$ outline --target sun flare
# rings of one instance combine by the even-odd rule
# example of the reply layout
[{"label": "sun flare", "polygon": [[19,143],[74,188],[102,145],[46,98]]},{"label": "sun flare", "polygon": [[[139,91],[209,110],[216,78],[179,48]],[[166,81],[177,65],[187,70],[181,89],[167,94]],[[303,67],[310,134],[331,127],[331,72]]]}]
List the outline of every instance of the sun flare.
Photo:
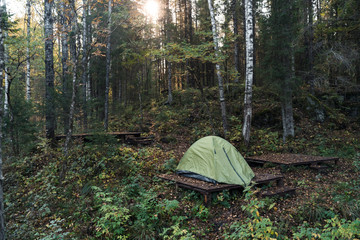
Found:
[{"label": "sun flare", "polygon": [[151,0],[147,0],[144,6],[144,10],[147,16],[151,17],[154,21],[155,20],[158,18],[159,12],[159,3],[157,1]]}]

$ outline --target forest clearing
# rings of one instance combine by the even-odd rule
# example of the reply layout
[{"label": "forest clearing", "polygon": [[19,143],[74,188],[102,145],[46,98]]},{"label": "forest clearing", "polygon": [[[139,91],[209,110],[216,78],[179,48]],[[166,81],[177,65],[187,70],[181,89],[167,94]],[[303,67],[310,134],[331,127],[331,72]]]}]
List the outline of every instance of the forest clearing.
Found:
[{"label": "forest clearing", "polygon": [[272,0],[215,1],[209,0],[23,0],[10,1],[0,0],[0,239],[32,240],[81,239],[306,239],[360,239],[360,5],[358,0]]}]

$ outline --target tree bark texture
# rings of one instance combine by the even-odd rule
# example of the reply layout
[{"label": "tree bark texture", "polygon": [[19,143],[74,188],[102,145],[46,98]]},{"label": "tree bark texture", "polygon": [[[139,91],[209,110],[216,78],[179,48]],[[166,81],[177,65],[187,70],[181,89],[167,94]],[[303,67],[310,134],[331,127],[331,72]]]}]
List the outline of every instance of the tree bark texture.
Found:
[{"label": "tree bark texture", "polygon": [[3,169],[2,143],[3,134],[2,136],[3,108],[3,73],[5,69],[5,52],[4,43],[6,28],[5,30],[6,22],[6,14],[7,16],[6,8],[6,4],[4,0],[1,0],[0,3],[0,74],[0,129],[0,240],[6,239],[5,223],[4,210],[4,199],[3,188],[4,178],[2,169]]},{"label": "tree bark texture", "polygon": [[283,134],[283,140],[285,144],[287,137],[292,136],[294,136],[294,122],[293,117],[292,96],[292,92],[291,87],[287,81],[284,85],[283,90],[282,96],[283,98],[281,111],[282,111]]},{"label": "tree bark texture", "polygon": [[84,129],[86,132],[87,128],[87,93],[86,95],[87,90],[87,86],[88,80],[87,82],[88,72],[87,68],[88,66],[88,41],[87,43],[88,37],[87,14],[88,13],[87,4],[87,0],[83,0],[83,14],[82,18],[83,22],[83,45],[82,50],[83,48],[82,63],[82,67],[83,69],[82,76],[83,94],[82,92],[83,104],[83,121]]},{"label": "tree bark texture", "polygon": [[31,92],[30,73],[30,49],[31,33],[30,29],[31,17],[31,0],[27,0],[26,4],[27,14],[26,24],[27,26],[27,39],[26,58],[26,97],[27,101],[30,101],[31,97]]},{"label": "tree bark texture", "polygon": [[67,114],[69,107],[69,90],[68,88],[70,76],[69,77],[68,60],[68,55],[69,50],[68,43],[68,36],[69,28],[68,30],[69,18],[70,11],[69,6],[64,3],[64,1],[60,1],[60,6],[58,10],[59,19],[61,27],[61,31],[60,35],[61,41],[61,53],[62,75],[61,77],[62,81],[62,91],[63,103],[62,101],[63,116],[64,134],[67,134],[68,130],[68,114]]},{"label": "tree bark texture", "polygon": [[112,0],[109,0],[108,5],[108,32],[106,48],[106,68],[105,97],[105,107],[104,128],[106,132],[108,129],[108,125],[109,105],[109,81],[111,66],[111,58],[110,54],[111,48],[111,20],[112,4]]},{"label": "tree bark texture", "polygon": [[68,131],[66,135],[66,139],[64,145],[64,151],[65,155],[68,155],[68,146],[70,142],[72,134],[73,126],[74,113],[75,109],[75,104],[77,85],[77,68],[78,62],[77,57],[78,59],[77,52],[77,47],[76,43],[78,31],[77,24],[77,16],[75,8],[75,4],[74,0],[70,0],[70,3],[72,12],[71,16],[72,16],[71,22],[73,23],[70,41],[70,51],[73,68],[72,69],[72,94],[70,108],[69,110]]},{"label": "tree bark texture", "polygon": [[[88,50],[87,59],[87,72],[86,95],[86,100],[89,101],[90,101],[91,97],[91,77],[90,73],[91,59],[90,49],[86,49]],[[92,36],[91,17],[91,0],[88,0],[87,12],[88,10],[87,17],[89,22],[87,25],[87,43],[88,47],[89,47],[92,41]]]},{"label": "tree bark texture", "polygon": [[244,117],[243,130],[243,134],[245,145],[248,145],[250,140],[250,135],[252,116],[252,89],[254,73],[254,46],[253,23],[253,0],[245,0],[245,30],[246,52],[246,74],[245,85],[244,108]]},{"label": "tree bark texture", "polygon": [[238,23],[237,4],[237,0],[232,0],[231,4],[232,10],[233,28],[234,35],[235,39],[234,44],[234,63],[236,75],[235,78],[235,83],[237,83],[239,82],[240,74],[240,68],[239,53],[240,49],[239,42]]},{"label": "tree bark texture", "polygon": [[53,18],[52,14],[53,2],[52,0],[44,0],[44,22],[45,44],[45,78],[46,82],[45,95],[45,106],[46,128],[46,137],[53,140],[55,132],[55,115],[54,92],[54,71],[53,48]]},{"label": "tree bark texture", "polygon": [[[221,110],[222,122],[223,126],[224,138],[226,138],[227,132],[227,124],[226,105],[224,93],[223,80],[221,73],[220,63],[219,65],[218,61],[215,66],[216,68],[216,72],[218,80],[219,92],[219,97]],[[215,55],[218,60],[219,56],[219,50],[218,35],[216,25],[216,21],[213,7],[212,2],[212,0],[208,0],[208,4],[210,13],[212,29],[215,54]]]},{"label": "tree bark texture", "polygon": [[167,101],[169,105],[171,105],[173,100],[172,91],[172,80],[171,82],[172,76],[172,66],[171,62],[169,62],[167,61],[168,83],[168,99]]}]

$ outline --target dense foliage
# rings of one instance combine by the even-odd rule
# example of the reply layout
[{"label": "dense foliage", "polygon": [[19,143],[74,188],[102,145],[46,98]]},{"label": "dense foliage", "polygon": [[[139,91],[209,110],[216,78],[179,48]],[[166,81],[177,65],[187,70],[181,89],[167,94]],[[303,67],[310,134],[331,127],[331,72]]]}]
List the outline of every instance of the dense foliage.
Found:
[{"label": "dense foliage", "polygon": [[[28,0],[30,16],[7,16],[5,2],[0,0],[0,64],[4,86],[0,85],[0,127],[0,172],[4,170],[5,180],[0,175],[0,191],[3,184],[7,239],[272,239],[360,239],[360,130],[360,5],[358,0],[254,1],[254,56],[255,61],[252,100],[252,130],[250,144],[244,144],[242,132],[245,77],[244,5],[243,1],[214,1],[216,23],[211,25],[208,0],[160,0],[157,17],[151,14],[144,1],[122,0],[107,1],[93,0],[46,0],[46,9],[43,2]],[[323,174],[304,167],[282,169],[289,185],[297,187],[298,194],[294,197],[260,199],[256,194],[261,189],[249,188],[243,193],[226,191],[212,195],[212,204],[206,207],[200,194],[175,188],[173,184],[158,178],[159,174],[172,172],[190,144],[207,135],[223,135],[222,120],[228,120],[228,139],[245,156],[267,153],[296,153],[340,157],[340,164]],[[104,133],[104,118],[109,131],[139,131],[154,142],[148,146],[131,146]],[[287,140],[283,130],[284,107],[289,104],[294,133]],[[93,132],[87,141],[70,139],[72,133]],[[219,51],[215,53],[211,28],[218,26]],[[216,75],[224,79],[224,98],[220,96]],[[66,141],[55,141],[53,135],[68,134]],[[226,103],[226,116],[222,116],[219,103]],[[47,134],[49,116],[54,133]],[[53,68],[53,78],[47,78],[49,67]],[[53,58],[53,65],[43,63],[49,57]],[[270,164],[265,169],[280,170]]]}]

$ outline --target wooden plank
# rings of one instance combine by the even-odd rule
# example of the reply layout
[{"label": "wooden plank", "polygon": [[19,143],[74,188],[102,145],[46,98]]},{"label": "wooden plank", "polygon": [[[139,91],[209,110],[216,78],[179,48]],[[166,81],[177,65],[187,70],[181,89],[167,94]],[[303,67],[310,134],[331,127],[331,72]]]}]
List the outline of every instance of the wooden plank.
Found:
[{"label": "wooden plank", "polygon": [[271,190],[265,191],[260,194],[262,195],[260,196],[265,197],[282,196],[289,195],[287,194],[292,195],[296,193],[296,188],[290,187],[286,186],[288,187],[282,187]]},{"label": "wooden plank", "polygon": [[[244,188],[240,185],[230,184],[215,184],[203,181],[197,179],[171,174],[172,175],[163,174],[158,176],[163,179],[175,182],[178,186],[196,191],[203,193],[208,193],[219,192],[223,190],[239,189]],[[281,185],[283,177],[282,175],[262,174],[257,174],[253,180],[257,184],[266,184],[275,181],[277,182],[277,185]]]},{"label": "wooden plank", "polygon": [[[197,179],[186,177],[173,174],[162,174],[157,177],[174,182],[176,184],[176,188],[180,187],[183,188],[199,192],[204,196],[204,202],[207,207],[211,201],[211,193],[219,192],[225,190],[243,189],[242,185],[226,184],[215,184],[207,182],[202,181]],[[283,187],[283,175],[261,174],[257,174],[253,180],[257,184],[264,184],[276,181],[278,189],[284,189],[281,191],[279,190],[275,191],[274,195],[278,194],[291,193],[296,190],[289,188]],[[269,197],[270,191],[268,191]]]},{"label": "wooden plank", "polygon": [[[141,133],[142,132],[111,132],[107,133],[88,133],[72,134],[72,138],[83,138],[92,137],[98,135],[103,135],[101,134],[112,136],[119,138],[121,138],[125,139],[126,136],[129,136],[140,137]],[[66,137],[66,135],[58,135],[54,137],[56,138],[54,139],[58,140],[65,139]]]},{"label": "wooden plank", "polygon": [[251,163],[258,163],[262,164],[269,163],[280,165],[290,166],[303,165],[307,165],[319,163],[334,162],[335,166],[340,158],[334,157],[329,157],[315,156],[299,154],[264,154],[266,155],[247,157],[246,156],[245,160]]}]

